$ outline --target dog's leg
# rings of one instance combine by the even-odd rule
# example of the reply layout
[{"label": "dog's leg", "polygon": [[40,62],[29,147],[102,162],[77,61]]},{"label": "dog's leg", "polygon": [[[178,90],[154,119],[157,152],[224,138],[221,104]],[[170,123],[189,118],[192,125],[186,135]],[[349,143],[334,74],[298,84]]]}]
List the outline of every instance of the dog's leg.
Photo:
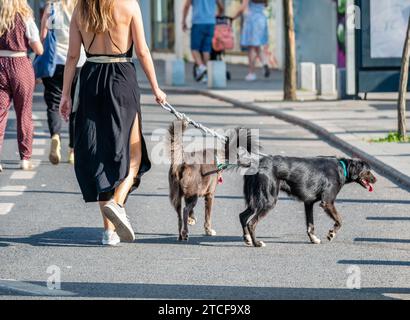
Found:
[{"label": "dog's leg", "polygon": [[194,214],[194,210],[191,210],[190,214],[189,212],[188,223],[191,227],[192,226],[196,225],[196,218]]},{"label": "dog's leg", "polygon": [[213,199],[214,201],[213,195],[206,195],[205,198],[205,225],[204,223],[205,234],[208,236],[214,236],[216,235],[216,231],[212,229],[212,225],[211,218],[212,213]]},{"label": "dog's leg", "polygon": [[264,218],[271,209],[273,209],[273,206],[270,206],[270,207],[260,211],[258,211],[248,224],[248,231],[249,231],[252,242],[255,247],[264,247],[267,245],[262,241],[258,241],[256,238],[255,232],[257,223],[263,218]]},{"label": "dog's leg", "polygon": [[312,244],[319,244],[322,242],[321,241],[314,233],[314,220],[313,211],[314,203],[305,203],[306,224],[307,226],[307,233]]},{"label": "dog's leg", "polygon": [[174,204],[176,212],[177,212],[178,220],[178,226],[179,236],[178,240],[181,241],[182,241],[182,237],[181,237],[183,226],[183,222],[182,207],[181,202],[182,198],[178,195],[178,198],[174,200],[176,200]]},{"label": "dog's leg", "polygon": [[251,237],[249,233],[248,227],[247,225],[249,218],[253,215],[254,211],[248,207],[248,208],[239,215],[241,226],[242,224],[243,232],[243,239],[246,245],[248,246],[252,246],[253,244]]},{"label": "dog's leg", "polygon": [[182,230],[180,234],[181,240],[186,241],[188,240],[188,233],[189,235],[188,226],[188,220],[189,214],[197,204],[198,196],[194,196],[187,198],[185,198],[185,206],[183,214],[183,226]]},{"label": "dog's leg", "polygon": [[334,228],[330,230],[329,231],[327,238],[331,242],[335,237],[337,233],[340,229],[342,225],[342,220],[334,205],[334,202],[323,202],[322,201],[321,206],[330,218],[335,221]]}]

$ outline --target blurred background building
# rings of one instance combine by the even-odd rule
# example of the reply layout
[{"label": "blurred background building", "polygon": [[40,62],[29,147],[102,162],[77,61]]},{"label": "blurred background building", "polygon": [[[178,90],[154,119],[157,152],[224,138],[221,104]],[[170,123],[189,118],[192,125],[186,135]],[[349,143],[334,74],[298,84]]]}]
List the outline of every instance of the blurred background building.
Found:
[{"label": "blurred background building", "polygon": [[[319,63],[330,63],[344,67],[344,61],[340,61],[340,48],[338,38],[338,10],[347,1],[343,0],[294,0],[295,14],[295,22],[297,50],[297,62],[308,61]],[[155,58],[162,59],[176,57],[191,60],[190,49],[190,34],[182,32],[182,11],[185,0],[139,0],[143,17],[147,40]],[[283,21],[283,15],[282,0],[269,0],[266,12],[269,23],[269,45],[264,49],[270,58],[270,65],[282,69],[284,60]],[[240,46],[240,39],[242,19],[237,19],[233,25],[235,37],[235,48],[226,53],[225,60],[230,63],[247,63],[246,53]],[[225,14],[230,17],[236,12],[242,0],[224,0],[226,9]],[[36,16],[36,21],[40,22],[41,10],[46,0],[29,0]]]}]

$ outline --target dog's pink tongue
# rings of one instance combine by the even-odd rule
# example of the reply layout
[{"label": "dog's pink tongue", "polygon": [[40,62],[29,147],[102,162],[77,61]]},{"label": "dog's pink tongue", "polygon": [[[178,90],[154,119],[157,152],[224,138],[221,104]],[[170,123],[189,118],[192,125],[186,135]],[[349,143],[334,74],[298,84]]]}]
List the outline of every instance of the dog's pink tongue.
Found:
[{"label": "dog's pink tongue", "polygon": [[222,185],[224,181],[222,176],[219,176],[218,179],[218,184],[221,185]]},{"label": "dog's pink tongue", "polygon": [[373,185],[369,183],[368,186],[368,190],[369,192],[373,192],[374,190],[374,189]]}]

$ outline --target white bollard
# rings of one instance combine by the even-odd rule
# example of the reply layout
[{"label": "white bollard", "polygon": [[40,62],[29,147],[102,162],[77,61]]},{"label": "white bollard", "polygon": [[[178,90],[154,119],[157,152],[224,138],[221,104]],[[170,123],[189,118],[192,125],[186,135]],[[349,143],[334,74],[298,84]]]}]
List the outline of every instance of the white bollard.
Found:
[{"label": "white bollard", "polygon": [[336,79],[336,66],[332,64],[324,64],[320,65],[320,95],[326,97],[331,97],[336,98],[337,94]]},{"label": "white bollard", "polygon": [[226,69],[226,63],[223,61],[209,61],[207,66],[208,82],[208,88],[218,89],[219,88],[226,88],[227,86]]},{"label": "white bollard", "polygon": [[316,93],[317,92],[316,79],[316,65],[313,63],[301,63],[300,66],[300,89],[302,90]]},{"label": "white bollard", "polygon": [[178,59],[174,60],[167,60],[166,63],[165,71],[166,85],[171,86],[181,86],[185,85],[185,62],[181,59]]}]

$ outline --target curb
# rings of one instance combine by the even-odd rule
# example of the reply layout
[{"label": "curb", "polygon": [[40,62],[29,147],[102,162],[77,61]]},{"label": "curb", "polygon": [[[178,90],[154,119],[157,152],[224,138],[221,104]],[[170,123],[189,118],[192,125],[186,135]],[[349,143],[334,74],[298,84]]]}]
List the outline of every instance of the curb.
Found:
[{"label": "curb", "polygon": [[[331,145],[341,150],[350,156],[360,158],[369,163],[376,172],[402,187],[408,191],[410,191],[410,177],[402,173],[396,169],[375,158],[375,157],[369,154],[341,139],[331,133],[325,129],[307,120],[276,110],[267,110],[252,103],[244,103],[235,99],[225,97],[222,95],[203,90],[190,88],[179,88],[167,87],[165,91],[176,94],[196,94],[219,100],[233,105],[234,106],[253,111],[257,113],[271,116],[289,123],[297,125],[313,133],[322,138]],[[149,89],[149,87],[142,87],[142,89]]]}]

